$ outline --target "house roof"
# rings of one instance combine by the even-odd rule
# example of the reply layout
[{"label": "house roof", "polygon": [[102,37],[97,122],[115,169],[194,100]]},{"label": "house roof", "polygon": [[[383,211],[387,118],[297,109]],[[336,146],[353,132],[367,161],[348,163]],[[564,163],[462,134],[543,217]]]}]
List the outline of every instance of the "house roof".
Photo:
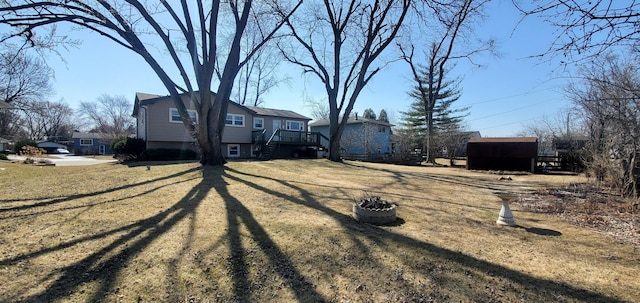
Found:
[{"label": "house roof", "polygon": [[288,118],[292,118],[306,120],[313,120],[305,116],[297,113],[290,110],[275,109],[258,107],[252,106],[246,106],[240,105],[236,103],[238,105],[247,109],[252,112],[256,115],[265,116],[279,117]]},{"label": "house roof", "polygon": [[[361,124],[368,123],[381,125],[388,126],[392,126],[394,125],[380,120],[364,118],[360,117],[356,119],[355,117],[350,117],[347,122],[347,124]],[[330,125],[330,123],[328,119],[321,119],[323,120],[318,120],[308,124],[310,125],[308,126],[326,126]]]},{"label": "house roof", "polygon": [[46,141],[42,142],[37,143],[37,146],[42,148],[43,147],[49,147],[62,148],[66,148],[66,146],[62,144],[54,142]]},{"label": "house roof", "polygon": [[[276,109],[266,108],[251,106],[247,106],[231,101],[229,102],[238,106],[256,115],[289,118],[299,119],[308,121],[312,119],[300,114],[290,110]],[[161,99],[170,98],[170,96],[163,96],[151,94],[137,92],[136,94],[134,108],[132,116],[137,116],[137,111],[140,105],[153,103]],[[211,93],[215,96],[215,93]]]},{"label": "house roof", "polygon": [[161,96],[159,95],[136,92],[133,111],[131,116],[135,117],[137,116],[139,107],[144,103],[150,103],[155,102],[153,101],[163,98],[168,97],[170,96]]},{"label": "house roof", "polygon": [[103,138],[103,134],[97,133],[90,133],[78,132],[74,132],[72,136],[73,139],[101,139]]},{"label": "house roof", "polygon": [[140,101],[144,100],[158,98],[163,96],[160,95],[150,94],[138,92],[136,92],[136,99],[137,97]]},{"label": "house roof", "polygon": [[471,137],[468,142],[471,143],[536,143],[538,139],[536,138],[538,137]]}]

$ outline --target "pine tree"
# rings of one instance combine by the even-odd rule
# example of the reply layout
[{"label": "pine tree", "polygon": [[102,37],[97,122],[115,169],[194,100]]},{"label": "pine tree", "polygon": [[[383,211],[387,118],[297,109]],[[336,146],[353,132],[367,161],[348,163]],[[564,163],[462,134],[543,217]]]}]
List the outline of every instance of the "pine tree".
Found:
[{"label": "pine tree", "polygon": [[378,115],[378,120],[384,122],[389,123],[389,121],[387,113],[383,108]]},{"label": "pine tree", "polygon": [[[433,84],[438,82],[437,73],[433,72],[426,68],[422,67],[420,71],[420,80],[428,85],[423,85],[421,90],[420,85],[416,85],[409,94],[414,100],[407,111],[401,112],[402,118],[400,125],[408,129],[405,133],[412,136],[412,140],[416,146],[422,147],[433,160],[433,150],[436,146],[435,139],[438,133],[462,122],[463,118],[467,115],[468,107],[453,109],[450,106],[459,99],[461,95],[461,91],[459,88],[460,79],[449,80],[445,80],[446,72],[443,75],[442,84],[438,93],[434,92],[436,89]],[[429,102],[428,97],[430,94],[434,94],[433,103]]]},{"label": "pine tree", "polygon": [[363,118],[375,120],[376,119],[376,115],[374,111],[370,108],[366,108],[363,114]]}]

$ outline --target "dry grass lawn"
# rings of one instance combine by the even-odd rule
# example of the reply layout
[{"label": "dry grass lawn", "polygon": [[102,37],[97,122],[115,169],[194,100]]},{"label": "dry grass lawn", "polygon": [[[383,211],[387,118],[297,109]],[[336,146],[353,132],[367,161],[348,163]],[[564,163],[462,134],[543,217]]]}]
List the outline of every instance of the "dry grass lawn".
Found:
[{"label": "dry grass lawn", "polygon": [[[202,168],[196,163],[152,164],[151,168],[110,164],[80,167],[40,167],[0,162],[0,302],[459,302],[640,302],[640,249],[592,230],[581,228],[554,217],[513,208],[518,228],[495,225],[500,206],[496,191],[507,190],[525,193],[548,187],[560,187],[587,181],[581,176],[514,175],[512,181],[499,181],[497,175],[440,167],[411,167],[354,162],[342,164],[321,160],[275,161],[261,162],[231,162],[224,168]],[[390,226],[374,226],[355,222],[351,216],[352,203],[366,191],[398,204],[398,223]]]}]

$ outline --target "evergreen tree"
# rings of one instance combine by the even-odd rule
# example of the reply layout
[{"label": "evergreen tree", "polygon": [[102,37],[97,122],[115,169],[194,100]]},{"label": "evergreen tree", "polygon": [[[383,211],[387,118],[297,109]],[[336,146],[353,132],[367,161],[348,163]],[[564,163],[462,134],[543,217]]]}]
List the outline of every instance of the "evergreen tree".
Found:
[{"label": "evergreen tree", "polygon": [[[417,147],[421,147],[433,160],[433,150],[436,148],[435,139],[440,131],[452,128],[450,126],[459,124],[467,114],[469,107],[453,109],[450,106],[459,99],[461,95],[459,87],[460,79],[449,80],[445,80],[446,72],[444,73],[439,92],[435,92],[436,88],[428,83],[438,83],[438,74],[423,67],[420,71],[420,81],[428,85],[416,85],[409,94],[414,100],[407,111],[401,112],[402,118],[401,126],[407,129],[405,133],[412,136],[412,140]],[[429,102],[428,96],[434,94],[433,103]]]},{"label": "evergreen tree", "polygon": [[384,122],[389,123],[389,121],[387,113],[383,108],[378,115],[378,120]]},{"label": "evergreen tree", "polygon": [[400,113],[401,114],[400,125],[402,129],[399,133],[407,136],[408,141],[412,144],[413,148],[420,148],[424,149],[427,133],[426,119],[425,118],[424,107],[420,101],[416,100],[411,103],[408,110]]},{"label": "evergreen tree", "polygon": [[376,119],[376,115],[374,111],[370,108],[366,108],[363,114],[363,118],[375,120]]}]

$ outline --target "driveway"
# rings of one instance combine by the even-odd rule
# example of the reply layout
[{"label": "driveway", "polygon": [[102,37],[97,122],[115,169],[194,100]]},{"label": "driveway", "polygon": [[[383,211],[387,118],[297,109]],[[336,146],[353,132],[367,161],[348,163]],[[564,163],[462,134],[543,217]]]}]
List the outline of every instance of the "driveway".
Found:
[{"label": "driveway", "polygon": [[[52,157],[46,158],[58,166],[79,166],[92,165],[104,163],[115,162],[118,160],[114,159],[110,159],[104,160],[81,156],[71,155],[48,155]],[[20,161],[25,159],[24,157],[12,155],[8,155],[10,160],[15,160]]]}]

